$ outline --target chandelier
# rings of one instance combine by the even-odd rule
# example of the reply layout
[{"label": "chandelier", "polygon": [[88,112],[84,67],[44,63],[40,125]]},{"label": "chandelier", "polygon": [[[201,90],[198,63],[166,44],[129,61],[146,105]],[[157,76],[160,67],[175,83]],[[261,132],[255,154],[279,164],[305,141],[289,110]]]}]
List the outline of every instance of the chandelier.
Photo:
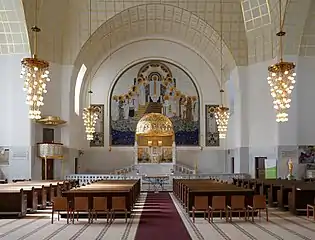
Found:
[{"label": "chandelier", "polygon": [[270,87],[271,96],[273,97],[273,104],[276,111],[276,122],[284,122],[288,121],[288,113],[286,112],[290,107],[291,99],[291,95],[294,88],[295,80],[296,73],[294,72],[295,64],[291,62],[284,62],[282,61],[274,65],[268,67],[269,75],[268,79],[268,83]]},{"label": "chandelier", "polygon": [[46,61],[37,58],[37,48],[38,48],[37,44],[38,42],[37,35],[41,30],[37,25],[38,0],[36,0],[35,11],[35,26],[32,27],[31,30],[33,33],[34,46],[33,44],[34,52],[33,57],[27,58],[22,59],[21,63],[22,67],[20,78],[24,79],[24,85],[23,90],[27,93],[26,100],[26,104],[29,105],[29,118],[37,120],[41,118],[41,114],[40,107],[44,105],[43,101],[44,99],[43,95],[47,92],[46,88],[46,84],[50,81],[49,74],[49,63]]},{"label": "chandelier", "polygon": [[83,117],[85,129],[86,135],[87,140],[90,141],[94,139],[95,128],[96,122],[98,118],[98,112],[96,108],[90,105],[89,107],[83,109]]},{"label": "chandelier", "polygon": [[25,58],[21,60],[22,68],[20,77],[25,79],[24,82],[24,86],[23,90],[27,93],[26,102],[29,106],[29,119],[41,119],[41,114],[40,107],[44,105],[43,100],[44,99],[43,94],[47,92],[46,88],[46,84],[50,81],[49,74],[49,63],[46,61],[38,59],[35,54],[32,58]]},{"label": "chandelier", "polygon": [[[269,75],[267,79],[270,87],[270,92],[273,99],[273,105],[276,112],[276,122],[288,122],[288,115],[287,111],[290,107],[292,91],[293,91],[295,83],[295,75],[296,77],[295,68],[295,64],[292,62],[287,62],[283,61],[283,37],[287,34],[283,30],[284,20],[284,16],[282,16],[282,7],[281,0],[279,0],[280,27],[280,31],[276,35],[281,38],[279,42],[280,57],[280,61],[277,63],[268,67]],[[286,4],[285,9],[287,8],[289,1],[287,1]]]},{"label": "chandelier", "polygon": [[221,0],[220,9],[220,15],[221,19],[220,26],[220,33],[221,41],[220,52],[221,52],[220,56],[221,60],[220,63],[221,67],[220,78],[220,88],[221,105],[215,108],[215,116],[219,134],[219,138],[221,139],[225,139],[228,127],[229,113],[229,108],[224,106],[223,103],[223,96],[224,92],[223,87],[223,40],[223,5],[223,1]]},{"label": "chandelier", "polygon": [[218,127],[219,137],[221,139],[225,139],[228,127],[229,115],[229,108],[225,107],[222,105],[218,107],[217,106],[215,110],[215,114],[216,122]]},{"label": "chandelier", "polygon": [[[90,91],[88,91],[89,97],[89,105],[88,107],[83,109],[83,117],[86,135],[86,139],[89,141],[91,141],[94,139],[95,127],[98,117],[98,112],[97,108],[91,105],[91,96],[93,92],[91,90],[91,80],[90,78],[88,83]],[[89,2],[89,39],[91,39],[91,27],[92,19],[91,21],[92,11],[92,5],[91,0]]]}]

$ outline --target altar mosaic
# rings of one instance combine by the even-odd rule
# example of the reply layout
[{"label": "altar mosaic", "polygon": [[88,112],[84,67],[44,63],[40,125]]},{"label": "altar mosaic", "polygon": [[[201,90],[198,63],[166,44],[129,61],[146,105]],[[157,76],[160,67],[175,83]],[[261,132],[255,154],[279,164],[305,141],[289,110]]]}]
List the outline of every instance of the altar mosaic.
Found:
[{"label": "altar mosaic", "polygon": [[131,146],[134,145],[136,127],[138,122],[146,113],[155,112],[159,112],[165,115],[172,121],[174,129],[176,145],[199,145],[200,123],[199,117],[200,113],[199,98],[197,90],[191,78],[180,68],[172,64],[162,61],[149,61],[140,63],[130,68],[121,75],[113,89],[111,96],[111,112],[110,116],[111,120],[110,129],[111,134],[110,137],[111,145]]}]

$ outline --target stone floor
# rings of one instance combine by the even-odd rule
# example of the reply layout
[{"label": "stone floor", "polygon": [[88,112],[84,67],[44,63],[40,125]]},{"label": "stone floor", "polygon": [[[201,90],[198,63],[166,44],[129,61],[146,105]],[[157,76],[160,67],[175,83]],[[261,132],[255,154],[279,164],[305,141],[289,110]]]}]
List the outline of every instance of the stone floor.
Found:
[{"label": "stone floor", "polygon": [[[142,193],[139,201],[137,204],[132,218],[131,218],[126,225],[122,219],[115,220],[112,224],[108,224],[102,219],[88,225],[86,219],[81,219],[73,224],[66,224],[66,220],[62,219],[51,225],[49,212],[45,211],[41,211],[36,214],[32,214],[22,219],[0,219],[0,239],[11,240],[30,240],[69,239],[73,240],[78,239],[90,240],[95,239],[121,240],[134,239],[142,210],[146,197],[146,193]],[[274,239],[295,240],[303,239],[306,240],[315,239],[315,222],[305,217],[299,217],[293,216],[286,212],[282,212],[271,209],[270,217],[270,221],[266,223],[265,219],[258,220],[254,223],[248,222],[235,218],[235,221],[231,224],[218,219],[212,224],[202,219],[196,219],[195,225],[183,210],[173,195],[170,194],[182,219],[192,238],[197,240],[208,239],[263,239],[270,240]]]}]

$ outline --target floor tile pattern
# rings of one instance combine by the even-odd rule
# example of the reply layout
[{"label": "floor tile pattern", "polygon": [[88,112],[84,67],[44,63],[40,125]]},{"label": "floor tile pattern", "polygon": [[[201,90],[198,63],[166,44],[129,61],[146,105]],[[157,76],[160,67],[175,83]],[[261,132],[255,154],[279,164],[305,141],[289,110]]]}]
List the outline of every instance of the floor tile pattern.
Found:
[{"label": "floor tile pattern", "polygon": [[[141,193],[139,200],[135,207],[132,216],[126,225],[123,219],[118,219],[111,223],[107,224],[105,219],[100,219],[92,224],[88,224],[86,219],[81,219],[73,224],[66,224],[66,220],[62,219],[52,224],[50,222],[50,214],[47,210],[32,214],[22,219],[0,219],[0,239],[7,240],[61,240],[79,240],[93,239],[98,240],[104,239],[111,240],[124,240],[135,239],[136,234],[144,204],[148,193]],[[235,218],[233,223],[227,223],[223,220],[217,219],[211,224],[200,218],[196,218],[195,225],[171,192],[170,195],[180,216],[192,239],[197,240],[211,240],[215,239],[222,240],[246,239],[255,240],[272,240],[276,239],[281,240],[315,240],[315,221],[302,216],[294,216],[286,212],[279,211],[275,209],[270,209],[270,221],[266,222],[264,215],[260,221],[257,217],[256,223],[246,222],[241,219]],[[173,236],[170,240],[175,240]],[[145,211],[151,211],[146,208]],[[163,240],[167,240],[164,236]]]}]

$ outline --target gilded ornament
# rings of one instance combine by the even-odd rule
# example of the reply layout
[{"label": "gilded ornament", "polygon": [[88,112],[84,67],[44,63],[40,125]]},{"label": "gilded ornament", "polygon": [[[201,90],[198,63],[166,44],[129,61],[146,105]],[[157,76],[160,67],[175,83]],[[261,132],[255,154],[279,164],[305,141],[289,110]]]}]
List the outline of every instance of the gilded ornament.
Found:
[{"label": "gilded ornament", "polygon": [[136,128],[136,135],[149,136],[173,136],[174,134],[173,125],[170,119],[163,115],[164,114],[156,113],[150,113],[145,115],[139,120],[139,121]]}]

